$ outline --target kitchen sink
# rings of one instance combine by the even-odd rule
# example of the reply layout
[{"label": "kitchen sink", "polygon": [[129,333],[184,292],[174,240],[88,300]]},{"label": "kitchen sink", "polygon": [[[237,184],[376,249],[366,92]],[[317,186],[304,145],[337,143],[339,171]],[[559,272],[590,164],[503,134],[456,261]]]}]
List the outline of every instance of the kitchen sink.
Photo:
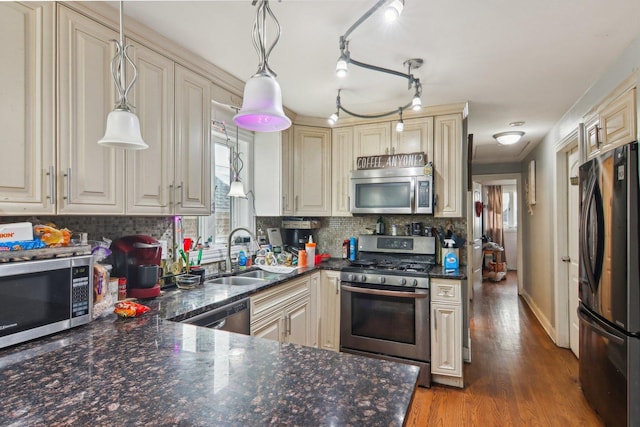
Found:
[{"label": "kitchen sink", "polygon": [[238,286],[249,285],[260,283],[266,280],[262,278],[253,277],[231,276],[226,277],[221,277],[206,281],[208,282],[206,283],[213,284],[234,285]]},{"label": "kitchen sink", "polygon": [[279,273],[270,272],[262,270],[254,270],[247,272],[238,274],[234,277],[257,278],[263,280],[270,280],[277,279],[283,275]]}]

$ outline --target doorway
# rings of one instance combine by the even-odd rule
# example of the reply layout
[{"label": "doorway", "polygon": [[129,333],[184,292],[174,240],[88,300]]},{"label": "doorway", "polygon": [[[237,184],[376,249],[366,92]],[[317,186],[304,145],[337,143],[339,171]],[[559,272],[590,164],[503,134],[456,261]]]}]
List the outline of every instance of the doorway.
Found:
[{"label": "doorway", "polygon": [[581,160],[579,148],[579,131],[577,128],[557,145],[556,154],[556,179],[555,198],[556,202],[555,241],[555,302],[556,344],[561,347],[570,348],[578,358],[578,341],[579,331],[577,314],[579,273],[578,268],[579,257],[578,253],[579,205],[579,188],[577,184],[578,170]]}]

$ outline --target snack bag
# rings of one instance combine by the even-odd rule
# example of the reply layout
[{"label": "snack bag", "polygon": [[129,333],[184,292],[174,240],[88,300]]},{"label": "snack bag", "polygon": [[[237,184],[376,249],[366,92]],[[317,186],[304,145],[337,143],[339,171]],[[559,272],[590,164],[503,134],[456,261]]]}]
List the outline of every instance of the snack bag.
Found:
[{"label": "snack bag", "polygon": [[114,313],[122,317],[136,317],[150,311],[150,307],[130,301],[121,301],[115,304]]}]

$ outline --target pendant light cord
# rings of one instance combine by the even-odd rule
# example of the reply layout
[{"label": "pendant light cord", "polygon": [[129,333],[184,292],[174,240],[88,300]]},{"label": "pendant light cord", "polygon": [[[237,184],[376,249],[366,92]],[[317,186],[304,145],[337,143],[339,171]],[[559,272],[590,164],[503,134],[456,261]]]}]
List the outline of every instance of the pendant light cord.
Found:
[{"label": "pendant light cord", "polygon": [[[123,9],[123,1],[120,1],[119,14],[120,21],[119,26],[120,36],[119,40],[112,40],[116,46],[116,54],[111,62],[111,72],[119,97],[118,101],[116,105],[116,109],[130,111],[134,106],[128,102],[127,98],[130,91],[136,81],[138,76],[137,69],[133,61],[130,57],[127,51],[133,45],[125,45]],[[133,73],[133,77],[130,83],[126,85],[126,66],[127,62],[132,67]]]}]

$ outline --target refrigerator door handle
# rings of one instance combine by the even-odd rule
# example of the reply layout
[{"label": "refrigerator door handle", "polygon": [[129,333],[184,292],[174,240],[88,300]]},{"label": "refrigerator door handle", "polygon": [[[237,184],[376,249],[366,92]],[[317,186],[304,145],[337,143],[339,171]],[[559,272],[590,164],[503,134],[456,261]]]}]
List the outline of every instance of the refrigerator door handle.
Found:
[{"label": "refrigerator door handle", "polygon": [[593,330],[593,331],[602,336],[619,345],[624,345],[624,339],[620,338],[620,337],[609,332],[605,329],[593,318],[588,316],[583,310],[579,308],[578,313],[579,318],[590,326]]},{"label": "refrigerator door handle", "polygon": [[[602,266],[602,259],[604,254],[603,241],[603,230],[604,232],[602,202],[595,176],[592,176],[587,188],[587,195],[584,202],[581,214],[581,245],[583,262],[591,290],[594,294],[596,292],[599,284]],[[597,235],[595,259],[590,258],[589,233],[595,231]],[[592,204],[595,204],[596,224],[597,230],[589,230],[589,215]]]}]

